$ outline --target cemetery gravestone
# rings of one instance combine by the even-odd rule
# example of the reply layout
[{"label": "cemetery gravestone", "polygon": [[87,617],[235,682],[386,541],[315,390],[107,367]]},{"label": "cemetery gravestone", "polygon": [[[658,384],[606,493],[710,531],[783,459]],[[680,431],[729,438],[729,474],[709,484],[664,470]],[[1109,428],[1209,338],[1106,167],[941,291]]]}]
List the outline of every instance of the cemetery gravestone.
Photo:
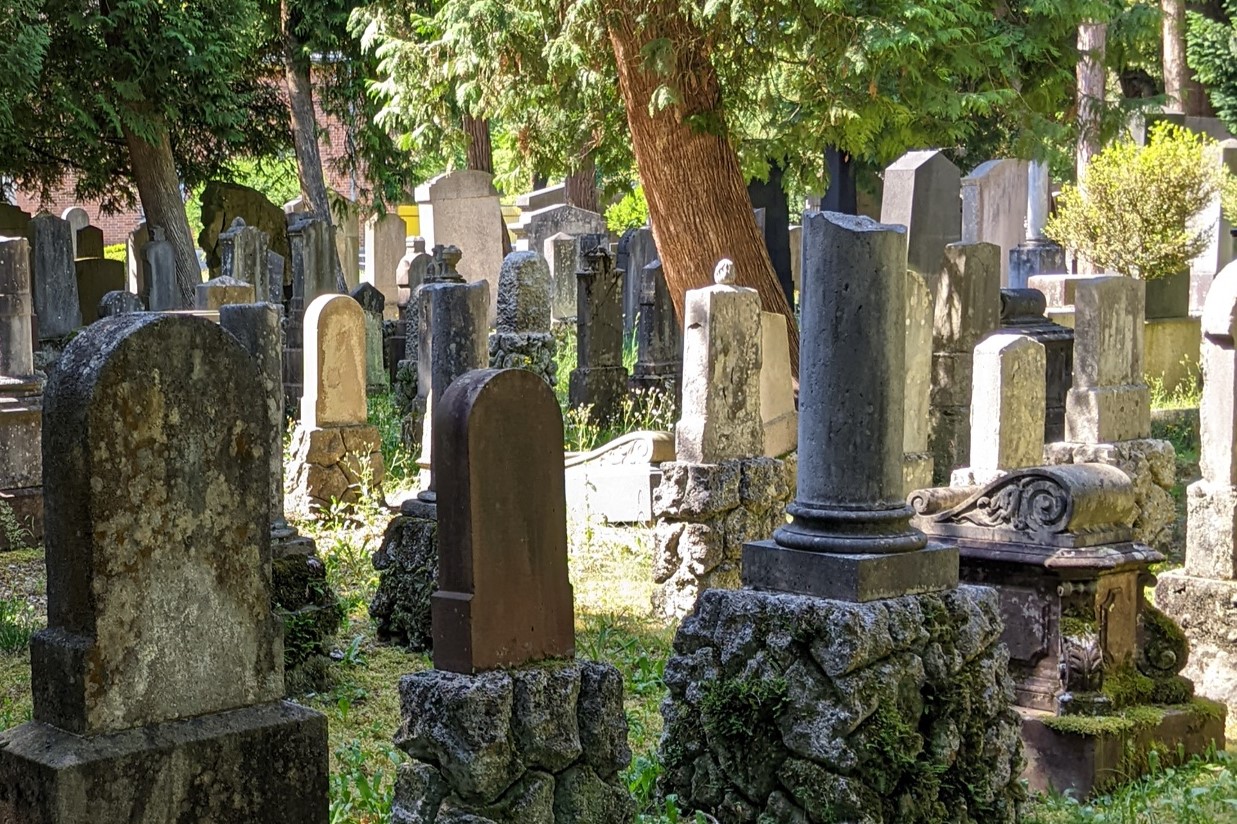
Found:
[{"label": "cemetery gravestone", "polygon": [[376,287],[384,297],[387,317],[391,319],[397,318],[400,293],[397,272],[406,250],[407,227],[402,217],[396,214],[369,217],[365,224],[365,267],[361,280]]},{"label": "cemetery gravestone", "polygon": [[575,318],[577,310],[577,294],[576,272],[579,267],[577,257],[577,245],[574,238],[564,233],[558,233],[546,239],[543,246],[544,254],[550,269],[553,295],[551,308],[552,320],[559,321]]},{"label": "cemetery gravestone", "polygon": [[1044,443],[1060,441],[1064,438],[1066,397],[1073,381],[1073,351],[1074,333],[1071,328],[1057,324],[1047,317],[1044,296],[1035,289],[1001,289],[1001,329],[1006,332],[1028,336],[1041,343],[1045,348],[1046,364],[1045,416]]},{"label": "cemetery gravestone", "polygon": [[94,257],[97,255],[83,255],[78,252],[78,235],[79,231],[89,226],[90,222],[89,214],[82,207],[67,207],[62,213],[61,218],[69,223],[72,237],[73,249],[73,257]]},{"label": "cemetery gravestone", "polygon": [[351,296],[362,308],[365,314],[365,378],[367,395],[381,395],[389,389],[388,376],[384,364],[383,337],[383,319],[385,300],[381,291],[371,283],[365,282],[351,290]]},{"label": "cemetery gravestone", "polygon": [[604,215],[566,204],[547,206],[537,210],[525,210],[513,228],[516,239],[516,251],[534,251],[542,249],[546,240],[556,234],[564,233],[574,237],[587,234],[605,234],[607,230]]},{"label": "cemetery gravestone", "polygon": [[100,228],[88,225],[76,231],[76,258],[103,258],[105,253],[105,247],[103,233]]},{"label": "cemetery gravestone", "polygon": [[130,292],[118,290],[106,293],[99,301],[96,314],[99,319],[113,315],[145,311],[145,307],[140,298]]},{"label": "cemetery gravestone", "polygon": [[152,239],[141,248],[141,254],[147,278],[148,293],[144,296],[151,311],[159,312],[185,308],[182,304],[177,283],[174,248],[164,237],[164,230],[157,226],[150,229]]},{"label": "cemetery gravestone", "polygon": [[626,262],[615,260],[618,267],[623,273],[623,298],[624,332],[628,335],[638,324],[638,315],[642,308],[642,280],[645,268],[658,259],[652,228],[640,227],[625,233],[626,247]]},{"label": "cemetery gravestone", "polygon": [[1025,240],[1009,252],[1009,284],[1011,288],[1028,288],[1031,276],[1063,274],[1067,271],[1064,248],[1045,237],[1044,231],[1051,205],[1051,182],[1047,163],[1042,161],[1033,161],[1028,164],[1028,192]]},{"label": "cemetery gravestone", "polygon": [[537,252],[517,251],[506,256],[500,271],[496,331],[489,338],[489,365],[493,368],[523,368],[538,374],[552,387],[557,383],[556,342],[551,332],[551,285],[548,264]]},{"label": "cemetery gravestone", "polygon": [[906,495],[915,489],[931,485],[933,474],[932,455],[930,451],[931,415],[930,411],[934,312],[933,297],[925,278],[913,269],[908,269],[906,290],[905,401],[903,444],[903,490]]},{"label": "cemetery gravestone", "polygon": [[[246,225],[243,218],[236,217],[226,232],[219,235],[220,269],[222,275],[253,285],[254,299],[262,303],[270,299],[272,285],[277,286],[282,293],[282,279],[281,273],[272,284],[269,243],[269,236],[260,229]],[[282,257],[279,262],[282,270]]]},{"label": "cemetery gravestone", "polygon": [[75,274],[81,319],[84,325],[92,323],[99,318],[98,308],[100,301],[105,295],[113,291],[124,291],[126,279],[124,262],[99,258],[78,258],[74,263]]},{"label": "cemetery gravestone", "polygon": [[[23,238],[0,238],[0,506],[5,506],[20,530],[29,530],[28,540],[36,545],[43,536],[42,458],[41,449],[42,413],[42,379],[36,373],[33,352],[32,302],[29,260],[29,243]],[[22,533],[10,534],[10,530],[0,530],[0,549],[20,548],[13,545],[27,538]]]},{"label": "cemetery gravestone", "polygon": [[[503,244],[501,231],[505,231],[497,191],[492,184],[492,176],[482,171],[459,170],[435,177],[416,189],[415,197],[419,210],[421,230],[429,247],[453,245],[467,252],[460,271],[467,282],[484,281],[489,284],[490,294],[497,295],[497,281],[503,258]],[[496,307],[491,307],[487,325],[493,325]]]},{"label": "cemetery gravestone", "polygon": [[284,701],[279,622],[271,612],[267,417],[251,400],[263,394],[256,370],[241,347],[216,325],[201,318],[148,314],[108,318],[87,328],[68,346],[46,390],[47,504],[48,627],[32,639],[34,721],[7,731],[0,752],[0,816],[34,824],[116,821],[157,824],[166,822],[327,822],[327,720],[320,714]]},{"label": "cemetery gravestone", "polygon": [[637,329],[637,356],[631,380],[632,386],[638,389],[656,389],[679,398],[682,363],[682,336],[661,262],[655,260],[644,266],[641,276],[640,305]]},{"label": "cemetery gravestone", "polygon": [[577,272],[577,368],[571,372],[569,383],[569,402],[574,407],[591,405],[591,419],[602,423],[610,421],[617,415],[623,397],[627,390],[627,371],[623,365],[622,273],[615,269],[610,255],[598,237],[587,236],[581,242],[581,267]]},{"label": "cemetery gravestone", "polygon": [[1020,244],[1024,238],[1027,203],[1027,161],[1006,159],[988,161],[981,164],[962,180],[962,242],[989,242],[1000,246],[1001,286],[1009,285],[1009,258],[1011,250]]},{"label": "cemetery gravestone", "polygon": [[760,373],[761,414],[766,457],[778,458],[796,450],[797,444],[798,417],[795,404],[786,319],[778,313],[761,312],[761,338],[762,362]]},{"label": "cemetery gravestone", "polygon": [[142,221],[126,238],[127,291],[141,297],[144,302],[148,302],[149,288],[149,277],[144,259],[141,252],[145,245],[150,241],[151,237],[146,222]]},{"label": "cemetery gravestone", "polygon": [[[222,236],[236,226],[235,221],[239,217],[247,227],[266,233],[268,248],[286,260],[290,258],[289,222],[281,208],[255,189],[238,184],[212,181],[207,183],[201,196],[201,212],[203,229],[198,238],[198,246],[206,252],[208,266],[213,276],[229,273],[222,271]],[[282,283],[285,279],[282,274],[275,280]]]},{"label": "cemetery gravestone", "polygon": [[327,223],[309,213],[294,213],[289,216],[286,230],[290,249],[291,292],[285,315],[284,381],[286,396],[285,408],[299,411],[302,397],[304,352],[304,316],[306,308],[320,296],[335,293],[334,259],[331,250],[331,230]]},{"label": "cemetery gravestone", "polygon": [[908,267],[932,281],[940,271],[945,247],[961,240],[961,176],[957,167],[938,150],[908,152],[885,169],[881,208],[881,223],[905,225],[908,235]]},{"label": "cemetery gravestone", "polygon": [[202,311],[217,311],[224,305],[254,303],[256,299],[254,284],[225,275],[197,285],[195,289],[195,309]]},{"label": "cemetery gravestone", "polygon": [[30,265],[35,314],[38,318],[38,332],[40,340],[59,338],[69,334],[81,326],[82,321],[73,259],[73,233],[68,222],[44,212],[29,221],[26,234],[29,243]]}]

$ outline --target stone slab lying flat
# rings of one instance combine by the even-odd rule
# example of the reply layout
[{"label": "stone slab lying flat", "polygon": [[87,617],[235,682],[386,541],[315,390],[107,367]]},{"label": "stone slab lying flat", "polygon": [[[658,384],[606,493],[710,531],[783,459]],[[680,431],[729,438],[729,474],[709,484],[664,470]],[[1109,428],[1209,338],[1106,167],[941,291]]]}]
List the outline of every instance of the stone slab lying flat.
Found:
[{"label": "stone slab lying flat", "polygon": [[943,591],[957,586],[959,573],[959,553],[956,546],[932,542],[923,550],[877,554],[841,554],[788,549],[772,541],[746,543],[743,550],[742,583],[747,588],[785,592],[853,602],[865,602],[886,598]]},{"label": "stone slab lying flat", "polygon": [[32,824],[280,824],[326,824],[329,808],[322,801],[328,793],[327,724],[324,715],[286,701],[84,738],[35,721],[0,734],[0,820]]}]

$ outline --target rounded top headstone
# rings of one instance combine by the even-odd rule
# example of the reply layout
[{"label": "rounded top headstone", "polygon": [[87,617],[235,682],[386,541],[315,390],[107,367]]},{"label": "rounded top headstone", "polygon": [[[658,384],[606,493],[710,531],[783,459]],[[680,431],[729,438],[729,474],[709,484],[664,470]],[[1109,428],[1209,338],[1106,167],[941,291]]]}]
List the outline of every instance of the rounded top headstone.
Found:
[{"label": "rounded top headstone", "polygon": [[714,282],[719,285],[734,285],[736,281],[735,269],[733,261],[729,259],[724,258],[716,264],[714,275]]}]

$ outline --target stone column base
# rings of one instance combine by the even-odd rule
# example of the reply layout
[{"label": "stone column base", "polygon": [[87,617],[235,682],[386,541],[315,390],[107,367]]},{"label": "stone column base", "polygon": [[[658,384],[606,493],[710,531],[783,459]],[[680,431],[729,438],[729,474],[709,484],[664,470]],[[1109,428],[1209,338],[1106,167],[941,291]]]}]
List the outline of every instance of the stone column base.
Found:
[{"label": "stone column base", "polygon": [[1018,718],[1011,706],[1013,694],[995,591],[984,587],[962,586],[946,592],[859,604],[771,592],[708,590],[679,628],[664,676],[670,695],[661,709],[666,722],[659,752],[665,767],[661,790],[677,794],[683,804],[729,822],[863,821],[936,822],[947,811],[965,810],[970,820],[1014,824],[1024,792],[1019,781],[1023,763]]},{"label": "stone column base", "polygon": [[662,480],[654,493],[653,512],[656,519],[653,578],[658,586],[652,596],[654,613],[664,618],[679,618],[694,608],[698,594],[707,589],[734,589],[740,587],[740,566],[744,543],[770,538],[776,528],[786,523],[784,511],[794,492],[797,457],[794,453],[781,460],[763,457],[712,464],[666,462],[661,464]]},{"label": "stone column base", "polygon": [[412,757],[398,768],[392,815],[394,824],[425,824],[448,821],[491,822],[495,824],[627,824],[634,816],[633,804],[619,772],[631,762],[621,674],[607,663],[563,661],[470,675],[435,670],[406,676],[400,682],[403,721],[394,743]]},{"label": "stone column base", "polygon": [[431,596],[437,588],[438,568],[437,523],[434,507],[415,500],[405,501],[400,512],[388,525],[379,549],[372,556],[372,564],[379,573],[378,587],[369,609],[379,639],[399,642],[414,651],[427,651],[432,647]]},{"label": "stone column base", "polygon": [[1189,641],[1189,660],[1181,674],[1194,681],[1196,694],[1225,704],[1229,708],[1228,736],[1237,739],[1237,581],[1195,577],[1178,570],[1159,574],[1155,590],[1156,605],[1177,622]]},{"label": "stone column base", "polygon": [[315,513],[327,510],[335,503],[352,504],[358,502],[365,493],[379,494],[385,473],[380,447],[381,439],[376,427],[368,425],[307,429],[299,424],[294,432],[292,446],[293,508],[298,511]]},{"label": "stone column base", "polygon": [[1173,527],[1177,515],[1170,491],[1174,487],[1176,471],[1175,453],[1171,442],[1150,438],[1098,444],[1059,442],[1044,445],[1045,465],[1060,465],[1082,463],[1101,463],[1119,468],[1133,480],[1138,514],[1133,526],[1134,541],[1146,544],[1165,554],[1170,554],[1174,546]]},{"label": "stone column base", "polygon": [[0,820],[36,824],[166,824],[173,821],[188,824],[325,824],[329,820],[327,719],[321,714],[285,701],[85,738],[34,721],[0,734]]}]

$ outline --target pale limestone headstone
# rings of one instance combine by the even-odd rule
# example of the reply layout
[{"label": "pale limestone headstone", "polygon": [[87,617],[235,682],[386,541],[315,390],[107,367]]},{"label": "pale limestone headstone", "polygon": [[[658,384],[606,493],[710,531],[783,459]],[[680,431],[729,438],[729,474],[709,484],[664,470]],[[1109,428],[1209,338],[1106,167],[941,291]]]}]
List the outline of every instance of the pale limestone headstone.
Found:
[{"label": "pale limestone headstone", "polygon": [[1042,344],[1025,335],[998,333],[987,338],[975,348],[971,420],[971,466],[954,472],[954,482],[963,485],[986,484],[1009,471],[1043,464],[1046,354]]},{"label": "pale limestone headstone", "polygon": [[397,213],[370,217],[365,223],[365,266],[361,281],[371,284],[381,292],[385,301],[384,315],[388,320],[398,316],[399,288],[397,272],[406,251],[407,228],[403,219]]},{"label": "pale limestone headstone", "polygon": [[341,427],[366,424],[367,419],[365,373],[365,322],[364,313],[359,303],[348,295],[328,294],[317,297],[305,311],[304,393],[302,398],[301,423],[304,428]]},{"label": "pale limestone headstone", "polygon": [[[429,247],[452,245],[459,247],[464,254],[459,270],[467,282],[487,281],[491,295],[497,295],[499,273],[503,257],[502,232],[506,231],[501,211],[498,194],[492,183],[492,176],[484,172],[472,170],[458,170],[437,176],[416,189],[415,198],[418,205],[421,231]],[[489,323],[493,324],[496,304],[491,301]]]},{"label": "pale limestone headstone", "polygon": [[759,296],[756,290],[735,286],[734,264],[727,259],[718,263],[714,277],[716,285],[686,292],[685,300],[684,362],[682,392],[682,416],[676,426],[676,454],[679,461],[712,464],[731,459],[764,455],[760,384],[762,327]]},{"label": "pale limestone headstone", "polygon": [[1004,159],[983,162],[961,181],[962,193],[962,242],[982,241],[997,244],[1001,249],[1001,285],[1009,285],[1009,252],[1023,241],[1025,234],[1028,180],[1027,174],[1028,162],[1023,160]]},{"label": "pale limestone headstone", "polygon": [[577,295],[576,272],[579,266],[577,243],[573,237],[564,233],[558,233],[546,239],[543,245],[543,254],[548,264],[551,276],[552,294],[551,312],[553,320],[563,320],[575,317],[577,312]]},{"label": "pale limestone headstone", "polygon": [[33,287],[35,313],[38,318],[38,332],[40,339],[56,338],[69,334],[79,327],[82,321],[74,267],[73,246],[73,232],[68,222],[49,214],[43,213],[31,219],[27,228],[27,237],[30,243],[31,275]]},{"label": "pale limestone headstone", "polygon": [[906,301],[905,414],[903,433],[903,454],[904,488],[908,495],[915,490],[931,487],[933,474],[933,458],[930,450],[931,418],[930,414],[933,325],[933,297],[925,278],[911,268],[907,273]]},{"label": "pale limestone headstone", "polygon": [[61,218],[69,223],[71,227],[73,235],[73,240],[74,258],[81,257],[94,257],[94,255],[79,255],[77,241],[79,231],[90,225],[90,221],[89,214],[82,207],[74,206],[65,209],[62,213]]},{"label": "pale limestone headstone", "polygon": [[798,414],[795,405],[786,318],[781,313],[761,312],[761,334],[760,403],[764,434],[764,456],[779,457],[794,451],[797,447]]},{"label": "pale limestone headstone", "polygon": [[1075,282],[1075,329],[1073,385],[1067,396],[1066,423],[1066,441],[1085,443],[1110,443],[1149,437],[1150,431],[1149,393],[1143,377],[1144,281],[1123,277],[1096,277]]},{"label": "pale limestone headstone", "polygon": [[910,151],[885,169],[880,219],[883,224],[900,224],[908,229],[908,267],[931,280],[940,269],[945,246],[961,239],[960,172],[956,166],[938,150]]},{"label": "pale limestone headstone", "polygon": [[[417,288],[425,281],[432,257],[427,251],[424,238],[419,236],[410,236],[405,239],[405,251],[396,268],[396,284],[398,292],[398,307],[407,306]],[[410,332],[415,334],[415,328]]]},{"label": "pale limestone headstone", "polygon": [[515,250],[539,250],[543,248],[546,239],[556,234],[563,233],[573,236],[592,234],[603,234],[607,232],[607,226],[603,215],[566,204],[559,204],[532,211],[524,211],[513,229],[516,239]]},{"label": "pale limestone headstone", "polygon": [[221,306],[235,304],[247,304],[256,302],[254,285],[225,275],[197,285],[195,289],[195,309],[205,311],[217,311]]},{"label": "pale limestone headstone", "polygon": [[126,237],[127,292],[128,291],[146,300],[149,292],[149,277],[146,266],[141,254],[141,250],[151,239],[147,225],[144,220]]}]

